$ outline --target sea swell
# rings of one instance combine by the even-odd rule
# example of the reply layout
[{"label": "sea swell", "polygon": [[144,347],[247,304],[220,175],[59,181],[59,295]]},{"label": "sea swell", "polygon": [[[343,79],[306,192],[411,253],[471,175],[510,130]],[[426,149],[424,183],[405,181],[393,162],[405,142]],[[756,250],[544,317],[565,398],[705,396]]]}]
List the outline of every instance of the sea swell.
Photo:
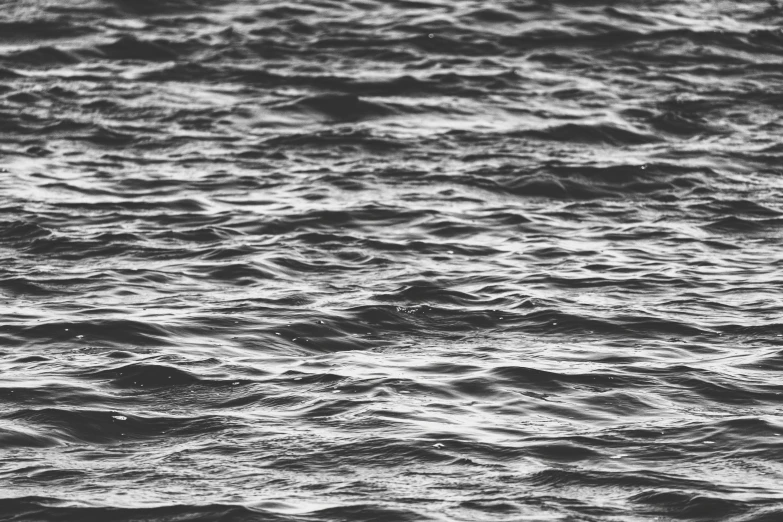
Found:
[{"label": "sea swell", "polygon": [[780,302],[783,193],[781,170],[782,11],[777,2],[498,1],[428,0],[275,2],[176,0],[81,0],[69,3],[15,2],[0,15],[0,520],[234,521],[497,520],[627,521],[678,520],[773,522],[783,517],[781,488],[783,325]]}]

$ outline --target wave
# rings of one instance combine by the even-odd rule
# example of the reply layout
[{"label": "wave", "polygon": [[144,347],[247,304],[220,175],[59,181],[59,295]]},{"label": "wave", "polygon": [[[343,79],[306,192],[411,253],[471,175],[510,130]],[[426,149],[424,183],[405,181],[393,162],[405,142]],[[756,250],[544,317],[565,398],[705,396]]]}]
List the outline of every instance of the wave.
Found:
[{"label": "wave", "polygon": [[654,135],[641,133],[608,124],[591,125],[575,124],[566,124],[547,129],[526,131],[518,133],[519,136],[535,138],[536,139],[582,143],[595,143],[611,145],[633,145],[653,143],[661,140]]},{"label": "wave", "polygon": [[3,438],[6,445],[19,447],[33,447],[69,442],[100,444],[114,444],[132,440],[159,438],[163,434],[167,436],[201,436],[225,428],[225,421],[219,419],[206,417],[193,418],[171,417],[155,417],[100,410],[75,410],[56,408],[19,410],[3,416],[3,420],[12,422],[21,428],[4,430]]},{"label": "wave", "polygon": [[353,121],[375,117],[387,116],[396,113],[393,109],[383,104],[365,101],[354,95],[323,95],[303,98],[276,108],[279,110],[305,112],[313,112],[337,121]]},{"label": "wave", "polygon": [[260,507],[213,503],[182,505],[170,505],[155,507],[127,507],[79,506],[60,499],[44,497],[21,497],[0,500],[0,505],[9,517],[13,516],[15,520],[34,519],[45,521],[60,520],[64,518],[108,518],[122,522],[128,522],[142,518],[151,521],[159,521],[175,519],[192,521],[205,520],[293,522],[303,520],[325,521],[344,520],[348,521],[369,520],[393,520],[407,521],[432,519],[412,510],[396,509],[374,504],[358,504],[318,509],[301,514],[295,513],[286,513],[286,504],[264,503],[268,510]]},{"label": "wave", "polygon": [[105,56],[110,59],[117,60],[165,61],[177,60],[178,55],[166,46],[164,42],[157,42],[140,40],[132,35],[126,35],[109,44],[98,46],[97,49]]},{"label": "wave", "polygon": [[293,2],[79,0],[75,2],[6,2],[0,13],[0,413],[0,520],[585,520],[681,520],[770,521],[781,519],[778,474],[783,346],[780,297],[780,71],[782,10],[773,2],[646,2],[407,0]]}]

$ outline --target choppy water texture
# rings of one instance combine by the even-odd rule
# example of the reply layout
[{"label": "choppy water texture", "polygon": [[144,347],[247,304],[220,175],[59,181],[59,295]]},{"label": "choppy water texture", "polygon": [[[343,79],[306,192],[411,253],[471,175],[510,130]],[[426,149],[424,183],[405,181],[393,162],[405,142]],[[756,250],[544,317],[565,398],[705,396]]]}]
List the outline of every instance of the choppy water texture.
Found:
[{"label": "choppy water texture", "polygon": [[783,205],[783,7],[767,1],[561,1],[379,0],[275,2],[231,0],[5,0],[0,11],[0,492],[0,520],[355,521],[625,521],[684,520],[783,521],[783,323],[781,316]]}]

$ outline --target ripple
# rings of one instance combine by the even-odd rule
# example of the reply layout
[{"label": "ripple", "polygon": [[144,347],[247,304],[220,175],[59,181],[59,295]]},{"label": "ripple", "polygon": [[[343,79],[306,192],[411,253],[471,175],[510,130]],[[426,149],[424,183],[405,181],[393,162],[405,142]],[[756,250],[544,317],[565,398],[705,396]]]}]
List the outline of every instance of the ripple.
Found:
[{"label": "ripple", "polygon": [[583,2],[428,0],[306,2],[81,0],[75,3],[9,3],[0,15],[0,316],[0,435],[1,513],[10,520],[654,520],[772,521],[780,519],[781,355],[780,253],[781,193],[780,99],[781,11],[775,2]]}]

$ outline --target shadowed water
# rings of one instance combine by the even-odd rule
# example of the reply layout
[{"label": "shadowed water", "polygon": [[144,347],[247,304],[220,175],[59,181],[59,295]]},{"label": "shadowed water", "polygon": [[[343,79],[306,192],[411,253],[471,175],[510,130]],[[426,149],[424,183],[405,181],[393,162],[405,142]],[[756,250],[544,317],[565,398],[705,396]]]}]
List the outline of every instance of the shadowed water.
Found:
[{"label": "shadowed water", "polygon": [[0,521],[114,520],[121,521],[633,521],[678,520],[769,522],[783,520],[783,383],[782,249],[783,227],[783,6],[768,1],[574,1],[381,0],[266,2],[243,0],[18,0],[0,5]]}]

